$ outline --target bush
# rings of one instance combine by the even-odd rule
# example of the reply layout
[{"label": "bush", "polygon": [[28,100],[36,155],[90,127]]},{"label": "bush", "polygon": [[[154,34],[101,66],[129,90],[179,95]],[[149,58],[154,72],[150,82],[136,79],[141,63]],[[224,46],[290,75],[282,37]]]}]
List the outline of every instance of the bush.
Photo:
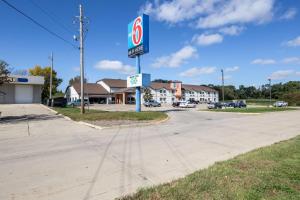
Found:
[{"label": "bush", "polygon": [[283,100],[289,103],[290,106],[300,106],[300,92],[295,92],[297,93],[291,93],[283,95]]}]

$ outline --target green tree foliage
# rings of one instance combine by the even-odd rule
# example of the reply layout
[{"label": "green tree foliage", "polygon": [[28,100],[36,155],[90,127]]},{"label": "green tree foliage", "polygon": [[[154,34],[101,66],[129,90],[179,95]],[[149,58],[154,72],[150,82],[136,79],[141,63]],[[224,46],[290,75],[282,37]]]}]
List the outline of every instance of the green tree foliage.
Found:
[{"label": "green tree foliage", "polygon": [[10,81],[8,76],[10,73],[10,71],[8,67],[9,67],[9,64],[2,60],[0,60],[0,85],[2,85],[4,83],[8,83]]},{"label": "green tree foliage", "polygon": [[[79,77],[81,76],[75,76],[75,77],[70,79],[69,82],[69,86],[73,85],[75,83],[80,83],[81,78]],[[85,77],[84,79],[84,83],[87,83],[87,79]]]},{"label": "green tree foliage", "polygon": [[[42,92],[42,100],[47,100],[45,99],[49,98],[50,84],[50,77],[51,69],[50,67],[46,67],[42,68],[42,67],[37,65],[33,68],[29,69],[29,74],[35,76],[44,76],[45,80]],[[57,72],[53,70],[52,79],[52,94],[56,94],[58,90],[57,91],[58,86],[62,83],[63,80],[57,77]]]},{"label": "green tree foliage", "polygon": [[287,103],[291,106],[300,106],[300,92],[294,92],[292,93],[284,94],[282,99],[287,102],[289,102]]},{"label": "green tree foliage", "polygon": [[[269,84],[265,84],[258,88],[251,86],[248,87],[241,84],[237,90],[234,86],[224,86],[225,96],[225,100],[242,99],[269,99],[270,95],[270,88]],[[273,84],[271,88],[272,95],[272,99],[277,99],[284,100],[288,101],[288,97],[292,98],[291,102],[296,102],[295,97],[297,100],[297,94],[300,94],[300,81],[290,81],[286,83],[283,83]],[[219,97],[221,101],[222,99],[222,86],[209,84],[211,85],[206,85],[215,89],[219,92]]]},{"label": "green tree foliage", "polygon": [[143,95],[144,101],[148,101],[153,99],[153,95],[151,94],[151,90],[149,88],[145,88],[144,91],[144,97]]}]

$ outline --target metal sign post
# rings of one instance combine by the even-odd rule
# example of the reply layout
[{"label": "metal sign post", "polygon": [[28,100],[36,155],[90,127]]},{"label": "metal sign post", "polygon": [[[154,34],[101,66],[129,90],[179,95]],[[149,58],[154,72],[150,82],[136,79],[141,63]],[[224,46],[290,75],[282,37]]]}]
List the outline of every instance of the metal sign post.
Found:
[{"label": "metal sign post", "polygon": [[[139,87],[136,87],[136,112],[141,112],[141,87],[137,86]],[[136,58],[136,73],[139,74],[141,73],[140,66],[140,55],[137,55]]]}]

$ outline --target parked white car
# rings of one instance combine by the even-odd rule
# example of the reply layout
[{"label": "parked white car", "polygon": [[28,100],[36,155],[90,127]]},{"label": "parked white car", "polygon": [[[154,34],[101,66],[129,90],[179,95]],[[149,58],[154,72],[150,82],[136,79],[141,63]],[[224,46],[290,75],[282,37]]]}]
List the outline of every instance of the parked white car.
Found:
[{"label": "parked white car", "polygon": [[287,107],[288,105],[288,103],[284,101],[277,101],[272,105],[275,107]]},{"label": "parked white car", "polygon": [[196,104],[194,104],[188,101],[183,101],[185,102],[180,102],[179,107],[184,108],[195,108],[196,106]]}]

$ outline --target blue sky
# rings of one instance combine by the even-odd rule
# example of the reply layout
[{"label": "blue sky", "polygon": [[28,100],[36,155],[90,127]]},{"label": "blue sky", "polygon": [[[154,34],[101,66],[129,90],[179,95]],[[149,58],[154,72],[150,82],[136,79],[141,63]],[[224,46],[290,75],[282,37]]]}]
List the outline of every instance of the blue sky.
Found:
[{"label": "blue sky", "polygon": [[[225,74],[225,83],[237,86],[241,84],[258,86],[267,82],[267,78],[271,77],[274,82],[283,82],[300,79],[300,1],[290,0],[213,0],[209,1],[193,0],[158,1],[122,1],[112,0],[108,1],[52,0],[6,0],[51,30],[67,40],[77,45],[73,40],[73,34],[78,34],[78,24],[73,24],[73,21],[78,14],[78,4],[83,3],[85,14],[89,19],[88,33],[86,37],[85,62],[85,73],[90,83],[103,78],[125,78],[134,71],[135,59],[127,58],[127,24],[142,12],[149,14],[150,18],[150,52],[141,57],[142,72],[151,73],[152,79],[161,78],[166,79],[181,80],[186,83],[201,84],[220,84],[220,71],[223,67]],[[60,88],[64,90],[68,83],[69,79],[79,74],[79,51],[69,45],[46,32],[18,13],[0,1],[0,23],[1,27],[0,48],[0,58],[8,62],[15,70],[31,68],[36,65],[49,66],[48,56],[54,51],[54,66],[59,75],[64,81]],[[55,23],[38,8],[35,4],[47,11],[62,24],[67,27],[68,31]]]}]

